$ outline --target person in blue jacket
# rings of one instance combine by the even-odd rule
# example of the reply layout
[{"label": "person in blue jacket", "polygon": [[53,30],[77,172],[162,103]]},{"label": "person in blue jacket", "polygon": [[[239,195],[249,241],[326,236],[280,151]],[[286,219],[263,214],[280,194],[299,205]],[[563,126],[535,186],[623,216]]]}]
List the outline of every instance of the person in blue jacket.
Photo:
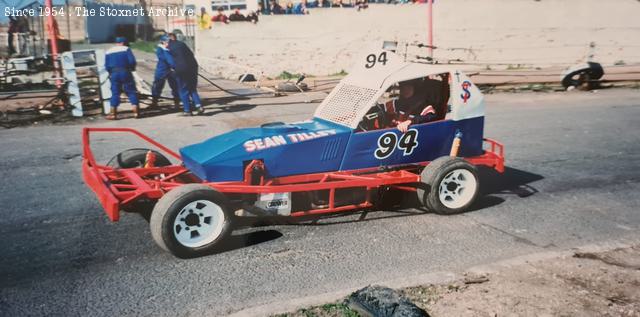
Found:
[{"label": "person in blue jacket", "polygon": [[123,91],[127,94],[129,101],[134,107],[134,117],[139,118],[140,114],[139,103],[134,79],[132,73],[136,67],[136,60],[130,48],[125,45],[126,39],[123,37],[116,37],[116,45],[107,50],[106,57],[105,66],[110,75],[111,91],[112,95],[110,100],[111,106],[111,112],[106,118],[110,120],[117,120],[117,109],[120,103],[120,95]]},{"label": "person in blue jacket", "polygon": [[198,68],[198,64],[193,53],[186,44],[174,38],[171,38],[172,34],[170,34],[170,40],[162,43],[164,47],[168,48],[171,57],[168,60],[171,66],[175,71],[178,86],[180,92],[180,96],[183,106],[183,111],[182,115],[187,116],[192,115],[192,103],[198,114],[204,114],[204,108],[202,107],[200,98],[197,91]]},{"label": "person in blue jacket", "polygon": [[[156,49],[156,55],[158,60],[154,76],[154,79],[152,87],[152,102],[151,107],[157,106],[159,98],[160,98],[166,82],[168,82],[174,101],[175,108],[180,106],[180,99],[175,74],[168,60],[171,56],[168,49],[164,45],[160,44]],[[169,37],[166,35],[160,37],[160,43],[169,42]]]}]

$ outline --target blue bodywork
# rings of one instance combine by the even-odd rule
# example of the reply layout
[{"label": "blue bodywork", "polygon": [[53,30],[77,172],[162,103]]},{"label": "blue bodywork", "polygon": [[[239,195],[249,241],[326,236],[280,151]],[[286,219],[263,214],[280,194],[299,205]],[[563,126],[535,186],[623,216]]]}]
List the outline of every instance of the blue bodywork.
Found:
[{"label": "blue bodywork", "polygon": [[391,132],[396,134],[399,139],[403,134],[395,128],[391,128],[365,132],[357,132],[347,127],[318,118],[306,122],[291,124],[274,124],[257,128],[238,129],[180,149],[185,166],[200,178],[211,182],[230,181],[242,181],[245,164],[255,159],[264,161],[268,178],[285,176],[406,164],[428,161],[449,154],[456,130],[462,132],[461,146],[459,155],[463,157],[482,155],[484,116],[459,121],[447,120],[415,125],[409,127],[417,131],[417,147],[409,154],[397,149],[383,160],[374,156],[381,135]]}]

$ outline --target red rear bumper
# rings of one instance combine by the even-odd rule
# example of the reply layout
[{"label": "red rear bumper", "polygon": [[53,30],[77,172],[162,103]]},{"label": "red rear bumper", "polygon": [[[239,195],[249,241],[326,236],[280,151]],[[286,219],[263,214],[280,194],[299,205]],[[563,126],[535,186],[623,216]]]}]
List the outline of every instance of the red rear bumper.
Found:
[{"label": "red rear bumper", "polygon": [[106,182],[97,171],[97,169],[90,167],[90,164],[87,159],[83,159],[82,168],[83,179],[96,195],[107,215],[111,221],[119,221],[119,216],[120,202],[109,189],[109,188]]},{"label": "red rear bumper", "polygon": [[141,172],[137,173],[133,171],[138,169],[114,170],[110,167],[104,166],[97,164],[90,147],[90,134],[93,132],[113,132],[133,134],[156,147],[171,156],[179,160],[181,159],[179,155],[161,144],[153,140],[147,136],[133,129],[127,128],[83,128],[83,156],[82,169],[83,179],[96,195],[104,209],[110,220],[115,221],[119,221],[119,212],[122,206],[142,197],[153,198],[160,198],[164,193],[158,188],[154,188],[142,179],[142,175],[148,175],[154,173],[174,173],[185,171],[185,168],[180,166],[169,166],[162,168],[148,168]]}]

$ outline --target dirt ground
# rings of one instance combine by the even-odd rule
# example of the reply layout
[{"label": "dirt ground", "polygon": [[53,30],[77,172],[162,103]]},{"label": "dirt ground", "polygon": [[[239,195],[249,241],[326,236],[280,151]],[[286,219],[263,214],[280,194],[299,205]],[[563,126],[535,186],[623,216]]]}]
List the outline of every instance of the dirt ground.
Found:
[{"label": "dirt ground", "polygon": [[[424,310],[431,316],[632,316],[640,316],[640,244],[633,247],[615,249],[603,252],[591,253],[575,252],[573,256],[542,260],[499,269],[490,273],[477,272],[465,273],[464,277],[452,283],[437,285],[428,285],[403,289],[402,291],[411,301]],[[294,317],[309,316],[359,316],[341,301],[325,305],[298,310],[297,312],[278,315]]]}]

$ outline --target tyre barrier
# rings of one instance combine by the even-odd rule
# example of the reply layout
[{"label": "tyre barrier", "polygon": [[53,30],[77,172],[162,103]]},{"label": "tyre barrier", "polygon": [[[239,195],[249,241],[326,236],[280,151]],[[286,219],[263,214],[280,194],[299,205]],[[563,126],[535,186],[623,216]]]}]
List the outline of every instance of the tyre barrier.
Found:
[{"label": "tyre barrier", "polygon": [[604,74],[603,68],[600,63],[590,62],[585,63],[577,65],[570,67],[562,73],[562,86],[566,89],[572,86],[575,87],[582,87],[588,90],[594,88],[597,84],[598,80],[602,78]]},{"label": "tyre barrier", "polygon": [[368,286],[355,292],[346,300],[349,307],[363,316],[390,317],[429,317],[428,313],[418,307],[407,298],[397,291],[386,287],[378,286]]},{"label": "tyre barrier", "polygon": [[302,82],[296,85],[295,83],[291,82],[284,82],[276,85],[276,90],[280,92],[299,92],[308,90],[308,87],[306,83]]}]

